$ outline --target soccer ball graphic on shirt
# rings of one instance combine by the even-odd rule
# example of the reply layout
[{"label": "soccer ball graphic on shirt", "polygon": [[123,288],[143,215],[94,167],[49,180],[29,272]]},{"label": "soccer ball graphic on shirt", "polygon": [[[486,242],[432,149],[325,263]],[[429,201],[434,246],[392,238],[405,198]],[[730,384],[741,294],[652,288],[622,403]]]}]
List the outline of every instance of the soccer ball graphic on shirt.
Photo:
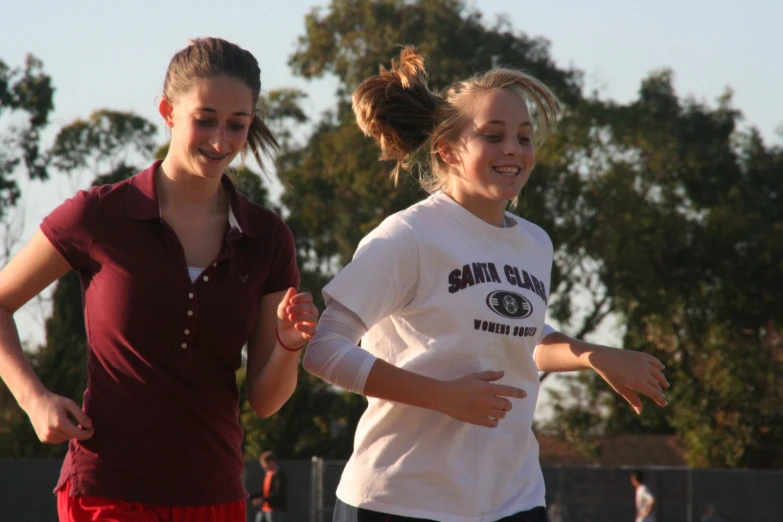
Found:
[{"label": "soccer ball graphic on shirt", "polygon": [[525,318],[531,315],[533,310],[532,304],[528,299],[521,295],[516,293],[503,290],[499,290],[490,293],[487,297],[486,301],[489,308],[497,314],[507,318],[516,319],[520,319]]}]

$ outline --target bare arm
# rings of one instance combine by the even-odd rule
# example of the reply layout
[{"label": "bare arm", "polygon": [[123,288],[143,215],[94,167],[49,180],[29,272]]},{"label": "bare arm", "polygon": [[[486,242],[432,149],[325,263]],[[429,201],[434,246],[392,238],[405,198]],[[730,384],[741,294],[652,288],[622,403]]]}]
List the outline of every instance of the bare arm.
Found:
[{"label": "bare arm", "polygon": [[642,403],[636,392],[646,395],[662,407],[667,405],[662,388],[668,388],[669,384],[663,374],[664,366],[657,358],[642,352],[618,349],[577,340],[559,332],[555,332],[547,336],[540,342],[536,351],[536,365],[541,372],[563,372],[593,369],[618,393],[625,398],[639,414],[642,410]]},{"label": "bare arm", "polygon": [[378,359],[370,370],[365,387],[365,395],[441,412],[461,421],[488,427],[495,427],[512,407],[512,403],[505,397],[522,398],[528,396],[524,390],[510,386],[491,383],[504,375],[503,371],[488,371],[470,374],[454,380],[444,381],[421,375],[395,366]]},{"label": "bare arm", "polygon": [[[368,331],[360,317],[335,300],[331,300],[325,311],[314,339],[310,344],[304,362],[305,369],[330,383],[368,396],[441,412],[459,420],[493,428],[513,405],[506,397],[524,398],[527,393],[514,387],[491,383],[503,376],[503,372],[491,371],[467,375],[454,380],[444,381],[399,368],[367,353],[357,345],[358,340]],[[369,365],[369,374],[363,373]]]},{"label": "bare arm", "polygon": [[[247,386],[248,400],[254,411],[261,417],[267,417],[278,411],[292,395],[296,385],[300,348],[314,335],[317,317],[317,311],[309,293],[296,294],[294,288],[263,296],[259,308],[259,319],[248,343]],[[285,347],[275,338],[278,331]]]},{"label": "bare arm", "polygon": [[70,267],[39,229],[30,241],[0,272],[0,375],[21,407],[29,416],[37,434],[43,442],[58,443],[72,438],[85,439],[92,436],[91,423],[79,406],[71,400],[51,393],[44,386],[33,371],[23,352],[13,314],[32,298],[68,271]]}]

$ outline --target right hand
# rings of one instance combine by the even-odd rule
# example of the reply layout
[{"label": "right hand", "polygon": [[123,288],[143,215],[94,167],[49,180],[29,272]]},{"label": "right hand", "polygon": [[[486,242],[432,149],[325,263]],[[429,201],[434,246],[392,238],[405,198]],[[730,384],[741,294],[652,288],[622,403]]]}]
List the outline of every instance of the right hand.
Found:
[{"label": "right hand", "polygon": [[47,392],[33,401],[27,412],[36,433],[42,443],[55,444],[65,442],[71,439],[84,440],[91,438],[94,433],[92,422],[86,414],[73,400],[50,392]]},{"label": "right hand", "polygon": [[500,379],[504,376],[504,371],[487,371],[470,374],[460,378],[444,382],[439,395],[437,410],[458,420],[485,427],[496,427],[501,419],[512,409],[512,402],[504,397],[524,398],[528,395],[524,390],[511,386],[491,383]]}]

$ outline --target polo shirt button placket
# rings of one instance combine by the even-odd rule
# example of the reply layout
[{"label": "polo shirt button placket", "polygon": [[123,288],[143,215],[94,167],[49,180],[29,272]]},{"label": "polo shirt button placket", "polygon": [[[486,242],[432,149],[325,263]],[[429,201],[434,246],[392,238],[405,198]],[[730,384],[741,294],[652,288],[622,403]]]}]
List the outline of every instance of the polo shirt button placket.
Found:
[{"label": "polo shirt button placket", "polygon": [[[187,338],[183,340],[180,346],[181,350],[187,350],[188,346]],[[188,317],[192,318],[194,315],[194,311],[192,307],[187,310]],[[195,296],[193,292],[189,292],[187,297],[189,301],[193,301]],[[183,332],[185,336],[190,336],[190,328],[185,328]]]}]

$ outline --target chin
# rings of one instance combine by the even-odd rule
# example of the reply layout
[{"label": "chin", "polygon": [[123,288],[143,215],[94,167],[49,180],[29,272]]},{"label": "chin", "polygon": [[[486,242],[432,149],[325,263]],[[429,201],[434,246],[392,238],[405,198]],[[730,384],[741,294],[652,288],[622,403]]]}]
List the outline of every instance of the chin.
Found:
[{"label": "chin", "polygon": [[222,177],[224,171],[228,165],[228,163],[212,164],[205,163],[200,161],[195,171],[201,176],[207,178],[211,178]]}]

